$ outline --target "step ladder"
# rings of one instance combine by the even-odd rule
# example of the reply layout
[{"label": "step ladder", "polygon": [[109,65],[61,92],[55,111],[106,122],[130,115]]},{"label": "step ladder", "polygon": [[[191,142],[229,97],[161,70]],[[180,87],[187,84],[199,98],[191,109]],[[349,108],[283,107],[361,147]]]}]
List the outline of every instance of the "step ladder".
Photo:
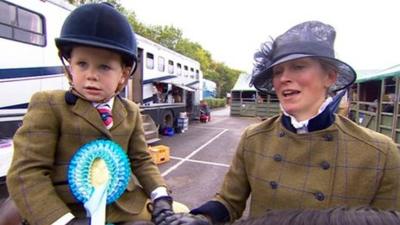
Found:
[{"label": "step ladder", "polygon": [[160,141],[159,134],[159,127],[158,127],[150,116],[146,114],[141,114],[143,123],[143,127],[145,135],[146,143],[148,144],[152,144],[156,142]]}]

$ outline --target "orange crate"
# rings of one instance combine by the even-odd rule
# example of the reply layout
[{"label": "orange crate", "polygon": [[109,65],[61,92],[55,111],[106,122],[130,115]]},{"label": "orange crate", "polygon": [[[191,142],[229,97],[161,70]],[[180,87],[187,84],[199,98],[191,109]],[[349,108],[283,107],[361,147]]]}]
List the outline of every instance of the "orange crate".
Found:
[{"label": "orange crate", "polygon": [[153,161],[157,164],[160,164],[169,161],[170,159],[169,147],[164,145],[158,145],[156,146],[149,146],[148,149],[152,157]]}]

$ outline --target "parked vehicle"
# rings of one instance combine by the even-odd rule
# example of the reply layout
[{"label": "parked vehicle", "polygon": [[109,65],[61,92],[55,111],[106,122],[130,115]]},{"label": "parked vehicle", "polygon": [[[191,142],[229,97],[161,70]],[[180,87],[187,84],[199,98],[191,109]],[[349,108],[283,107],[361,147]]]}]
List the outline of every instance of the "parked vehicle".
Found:
[{"label": "parked vehicle", "polygon": [[[68,89],[68,83],[63,73],[63,69],[57,55],[57,50],[54,43],[54,38],[58,36],[64,20],[74,7],[61,0],[34,0],[30,1],[18,0],[0,0],[0,46],[1,50],[0,55],[1,59],[0,64],[0,138],[12,136],[26,111],[29,100],[33,93],[40,90],[59,89]],[[148,114],[152,117],[156,124],[162,127],[174,125],[175,119],[181,111],[190,114],[194,107],[199,104],[202,97],[201,89],[203,76],[198,62],[136,34],[138,40],[139,60],[139,66],[133,78],[122,95],[141,105],[144,114]],[[156,84],[159,89],[160,100],[156,102],[153,97],[153,91]]]},{"label": "parked vehicle", "polygon": [[366,74],[358,73],[358,77],[350,92],[350,108],[349,117],[354,121],[361,125],[391,137],[397,144],[400,148],[400,119],[399,106],[400,84],[400,65],[397,65],[386,70],[379,72],[375,72],[371,74]]},{"label": "parked vehicle", "polygon": [[265,118],[273,116],[280,112],[279,101],[276,96],[266,95],[261,95],[254,87],[250,87],[249,84],[251,79],[251,75],[247,74],[240,74],[234,86],[231,91],[231,108],[230,115],[235,116],[247,116],[252,117],[256,116],[261,118]]},{"label": "parked vehicle", "polygon": [[202,86],[203,92],[202,90],[203,95],[203,99],[214,98],[216,98],[217,93],[216,92],[216,83],[213,81],[207,79],[203,79],[203,88]]},{"label": "parked vehicle", "polygon": [[[62,25],[65,19],[75,7],[62,0],[0,0],[0,129],[0,140],[10,139],[18,128],[26,111],[31,95],[38,91],[56,89],[68,89],[69,87],[62,65],[58,57],[54,39],[59,36]],[[177,125],[176,120],[182,113],[189,116],[197,109],[202,96],[203,77],[199,62],[169,49],[136,34],[138,42],[138,68],[121,95],[136,102],[141,107],[143,116],[146,138],[149,143],[159,140],[158,136],[159,130],[166,128],[173,128]]]}]

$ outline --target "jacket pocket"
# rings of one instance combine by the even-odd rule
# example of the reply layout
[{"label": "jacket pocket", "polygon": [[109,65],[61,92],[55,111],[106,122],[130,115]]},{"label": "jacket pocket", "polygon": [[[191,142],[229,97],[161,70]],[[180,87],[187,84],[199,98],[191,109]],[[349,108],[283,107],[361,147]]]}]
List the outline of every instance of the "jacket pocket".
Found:
[{"label": "jacket pocket", "polygon": [[143,209],[148,198],[148,197],[144,191],[140,186],[136,186],[133,188],[129,188],[115,203],[119,208],[131,214],[139,214],[142,210]]}]

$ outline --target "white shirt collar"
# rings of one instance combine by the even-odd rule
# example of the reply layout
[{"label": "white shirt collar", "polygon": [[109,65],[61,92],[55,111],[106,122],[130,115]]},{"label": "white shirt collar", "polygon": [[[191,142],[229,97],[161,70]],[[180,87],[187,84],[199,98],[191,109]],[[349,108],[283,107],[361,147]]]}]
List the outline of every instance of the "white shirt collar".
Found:
[{"label": "white shirt collar", "polygon": [[109,101],[102,103],[98,103],[92,102],[92,105],[96,108],[100,105],[105,105],[105,104],[109,105],[112,110],[114,102],[115,97],[111,98]]},{"label": "white shirt collar", "polygon": [[306,120],[301,121],[297,121],[296,118],[287,113],[283,108],[281,104],[280,107],[284,115],[290,117],[291,121],[291,123],[293,126],[297,131],[297,133],[308,133],[308,128],[307,128],[309,121],[317,116],[326,109],[326,108],[332,101],[333,100],[332,97],[328,97],[322,104],[319,109],[317,114],[314,116]]}]

